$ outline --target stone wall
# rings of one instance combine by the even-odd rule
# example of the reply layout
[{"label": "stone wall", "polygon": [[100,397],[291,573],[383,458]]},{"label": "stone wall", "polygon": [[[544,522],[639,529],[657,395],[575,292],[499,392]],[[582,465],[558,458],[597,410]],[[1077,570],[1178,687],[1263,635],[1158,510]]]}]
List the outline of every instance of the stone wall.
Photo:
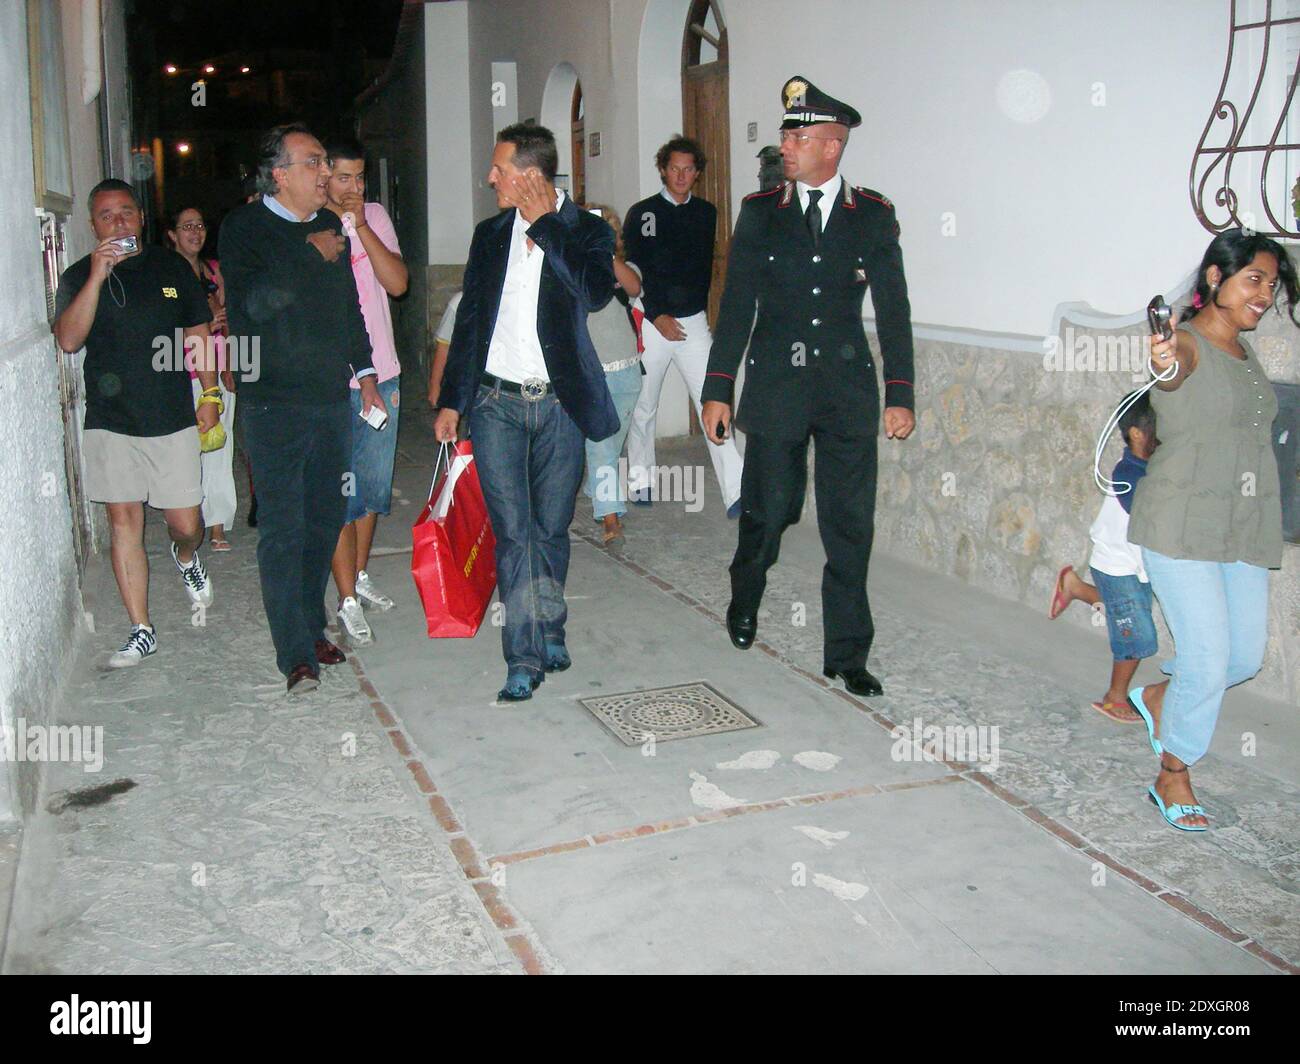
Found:
[{"label": "stone wall", "polygon": [[[918,338],[916,353],[917,434],[902,445],[882,439],[876,545],[882,553],[899,555],[1045,613],[1057,571],[1067,563],[1086,566],[1090,545],[1087,532],[1102,499],[1091,473],[1095,441],[1110,411],[1140,378],[1142,327],[1106,331],[1084,328],[1064,322],[1060,347],[1049,353],[1003,351]],[[1286,545],[1282,570],[1270,573],[1270,636],[1264,668],[1254,684],[1259,693],[1300,703],[1300,545]],[[1253,340],[1271,380],[1300,382],[1300,334],[1285,316],[1268,315]],[[1088,612],[1076,607],[1058,621],[1092,630],[1092,638],[1104,638],[1104,627],[1093,626]],[[1100,464],[1107,475],[1120,453],[1117,433]],[[1173,646],[1157,612],[1164,654]]]}]

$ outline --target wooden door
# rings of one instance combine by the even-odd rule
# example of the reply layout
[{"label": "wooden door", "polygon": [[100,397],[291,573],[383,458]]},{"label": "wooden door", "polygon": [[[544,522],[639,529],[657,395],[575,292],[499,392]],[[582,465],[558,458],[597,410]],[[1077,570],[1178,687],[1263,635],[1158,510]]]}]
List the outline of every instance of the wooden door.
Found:
[{"label": "wooden door", "polygon": [[695,0],[688,14],[683,43],[683,133],[699,142],[709,161],[693,192],[713,203],[717,210],[717,227],[708,313],[710,327],[715,323],[724,285],[731,227],[728,47],[726,30],[717,0]]},{"label": "wooden door", "polygon": [[585,122],[581,83],[575,85],[571,109],[571,139],[572,171],[569,193],[574,202],[579,205],[585,204]]}]

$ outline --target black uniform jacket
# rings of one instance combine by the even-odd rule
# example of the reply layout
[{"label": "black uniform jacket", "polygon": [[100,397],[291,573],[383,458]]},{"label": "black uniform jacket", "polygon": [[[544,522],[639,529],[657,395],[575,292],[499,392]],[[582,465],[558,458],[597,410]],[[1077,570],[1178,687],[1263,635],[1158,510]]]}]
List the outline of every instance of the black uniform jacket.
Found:
[{"label": "black uniform jacket", "polygon": [[726,284],[714,333],[702,400],[731,403],[736,374],[748,347],[745,384],[735,421],[744,432],[803,439],[814,420],[844,435],[874,435],[878,431],[880,404],[876,370],[862,320],[863,297],[870,287],[884,366],[885,405],[913,409],[913,345],[908,296],[894,206],[883,195],[844,183],[815,250],[793,182],[745,198],[730,248]]}]

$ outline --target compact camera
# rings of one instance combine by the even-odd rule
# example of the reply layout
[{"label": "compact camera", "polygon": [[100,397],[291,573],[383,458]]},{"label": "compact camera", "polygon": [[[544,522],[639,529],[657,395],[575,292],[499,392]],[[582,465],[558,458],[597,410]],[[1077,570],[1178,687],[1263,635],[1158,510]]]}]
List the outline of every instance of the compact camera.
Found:
[{"label": "compact camera", "polygon": [[124,254],[136,253],[139,249],[138,240],[137,236],[131,235],[111,241],[121,249]]},{"label": "compact camera", "polygon": [[1147,315],[1152,335],[1158,335],[1165,340],[1173,338],[1173,326],[1171,322],[1172,311],[1169,305],[1165,302],[1163,295],[1155,295],[1148,305]]}]

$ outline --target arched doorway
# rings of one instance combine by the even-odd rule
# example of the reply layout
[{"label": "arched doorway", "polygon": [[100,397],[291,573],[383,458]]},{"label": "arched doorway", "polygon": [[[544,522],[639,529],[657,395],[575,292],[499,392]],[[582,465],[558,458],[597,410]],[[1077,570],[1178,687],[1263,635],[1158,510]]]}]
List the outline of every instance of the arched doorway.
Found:
[{"label": "arched doorway", "polygon": [[694,191],[717,207],[717,228],[708,313],[711,327],[715,322],[724,284],[731,229],[728,46],[727,32],[719,0],[692,0],[688,9],[681,52],[683,132],[700,143],[708,159],[708,164]]},{"label": "arched doorway", "polygon": [[555,135],[559,157],[559,183],[575,200],[580,202],[575,194],[583,165],[582,149],[577,144],[575,138],[581,135],[578,126],[583,107],[580,81],[576,70],[569,62],[560,62],[549,73],[543,92],[539,122]]}]

